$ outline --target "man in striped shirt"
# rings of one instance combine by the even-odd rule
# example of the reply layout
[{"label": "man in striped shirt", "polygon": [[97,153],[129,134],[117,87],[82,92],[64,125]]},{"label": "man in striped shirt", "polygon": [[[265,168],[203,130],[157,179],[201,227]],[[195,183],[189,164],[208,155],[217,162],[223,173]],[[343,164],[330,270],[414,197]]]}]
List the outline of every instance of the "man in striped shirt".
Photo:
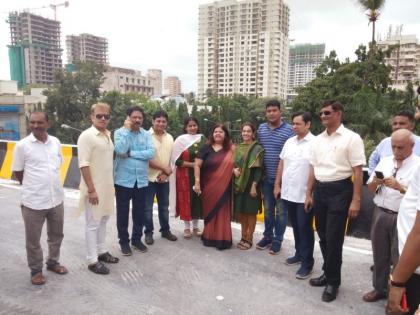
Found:
[{"label": "man in striped shirt", "polygon": [[264,196],[264,217],[265,225],[264,236],[256,246],[259,249],[263,249],[270,248],[270,254],[279,254],[287,222],[287,213],[280,205],[280,198],[276,199],[274,195],[274,184],[278,165],[280,160],[279,156],[287,139],[294,135],[291,125],[281,119],[281,108],[280,103],[276,100],[270,100],[266,105],[266,116],[267,122],[260,125],[258,132],[258,138],[260,143],[263,147],[265,152],[264,157],[264,174],[263,187],[262,191]]}]

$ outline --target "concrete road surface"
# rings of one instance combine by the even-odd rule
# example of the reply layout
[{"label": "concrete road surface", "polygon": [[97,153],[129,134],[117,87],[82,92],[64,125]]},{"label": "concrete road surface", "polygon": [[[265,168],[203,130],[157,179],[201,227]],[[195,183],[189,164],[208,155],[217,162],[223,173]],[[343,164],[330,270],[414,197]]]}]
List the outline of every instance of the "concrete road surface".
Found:
[{"label": "concrete road surface", "polygon": [[[65,233],[60,262],[69,268],[69,274],[62,276],[46,271],[47,283],[42,286],[31,285],[24,243],[24,229],[19,204],[19,186],[11,182],[2,181],[0,185],[0,314],[215,314],[290,314],[294,315],[309,314],[384,314],[385,301],[374,303],[362,302],[362,294],[371,288],[371,273],[369,269],[372,262],[370,241],[348,238],[345,242],[342,285],[337,300],[331,303],[321,302],[322,288],[312,288],[306,280],[298,280],[294,277],[298,266],[286,266],[283,261],[294,253],[292,232],[288,227],[280,254],[276,256],[253,248],[247,252],[234,248],[224,251],[204,247],[198,238],[188,240],[182,239],[183,225],[179,219],[170,218],[172,232],[178,236],[178,241],[172,242],[162,238],[155,232],[155,242],[146,253],[135,252],[132,257],[122,257],[119,248],[114,214],[108,224],[107,241],[110,252],[120,257],[120,264],[110,265],[111,273],[105,276],[94,274],[88,270],[85,260],[84,217],[75,218],[72,214],[78,203],[78,191],[66,189],[65,212]],[[319,246],[316,245],[314,275],[319,275],[322,261]],[[241,238],[237,224],[232,224],[235,243]],[[259,223],[255,235],[255,242],[261,238],[263,225]],[[46,256],[45,227],[42,242]],[[155,230],[159,230],[158,220],[155,215]]]}]

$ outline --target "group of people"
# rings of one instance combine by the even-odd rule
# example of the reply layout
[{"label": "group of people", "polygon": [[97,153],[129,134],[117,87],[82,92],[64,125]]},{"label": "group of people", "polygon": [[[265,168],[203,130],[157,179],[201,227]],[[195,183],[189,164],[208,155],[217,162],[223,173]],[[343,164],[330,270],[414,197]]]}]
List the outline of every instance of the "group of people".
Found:
[{"label": "group of people", "polygon": [[[107,222],[116,204],[118,237],[122,255],[131,256],[133,249],[145,253],[154,242],[153,205],[156,198],[161,237],[171,241],[177,241],[169,226],[169,209],[184,222],[183,238],[201,237],[203,245],[223,250],[232,247],[231,220],[238,220],[241,225],[241,238],[236,245],[241,251],[253,248],[253,237],[258,213],[264,208],[264,234],[255,247],[260,250],[268,249],[271,255],[280,253],[288,217],[293,229],[296,252],[284,262],[288,265],[299,265],[295,278],[308,279],[314,271],[314,220],[323,259],[322,274],[309,280],[310,285],[324,287],[321,301],[330,302],[336,299],[341,281],[342,251],[348,221],[358,216],[362,197],[363,167],[366,163],[363,141],[360,136],[343,125],[344,106],[339,101],[327,101],[321,105],[319,115],[325,130],[316,137],[310,132],[312,119],[310,112],[293,113],[291,124],[283,120],[280,102],[271,99],[266,105],[266,121],[257,129],[248,121],[241,126],[241,144],[232,144],[229,131],[223,124],[214,124],[206,138],[200,133],[198,119],[187,117],[184,123],[184,134],[175,139],[167,132],[168,116],[162,109],[153,114],[151,130],[142,129],[145,112],[138,106],[129,107],[124,125],[115,132],[113,141],[107,127],[111,118],[109,104],[98,103],[91,106],[92,126],[81,133],[77,143],[79,166],[81,174],[79,211],[85,211],[86,225],[85,231],[88,269],[97,274],[109,274],[109,264],[118,263],[119,259],[107,251],[105,241]],[[388,297],[388,276],[393,265],[388,307],[390,312],[398,311],[396,302],[406,290],[409,310],[413,313],[419,303],[420,281],[419,257],[420,201],[420,172],[417,139],[413,134],[414,115],[404,111],[394,116],[392,137],[383,140],[370,158],[369,191],[374,192],[376,205],[371,232],[374,257],[373,278],[374,290],[364,295],[363,300],[370,302]],[[22,214],[25,225],[27,258],[33,284],[40,285],[46,281],[42,272],[43,256],[40,240],[43,223],[47,220],[48,246],[47,269],[60,274],[68,273],[68,269],[59,263],[60,247],[63,237],[63,191],[60,181],[61,150],[59,140],[48,134],[48,114],[34,111],[29,118],[31,134],[16,144],[12,167],[16,178],[22,183]],[[132,218],[131,238],[128,229],[131,203]],[[201,218],[204,222],[203,230],[199,225]],[[398,233],[399,250],[395,240]]]}]

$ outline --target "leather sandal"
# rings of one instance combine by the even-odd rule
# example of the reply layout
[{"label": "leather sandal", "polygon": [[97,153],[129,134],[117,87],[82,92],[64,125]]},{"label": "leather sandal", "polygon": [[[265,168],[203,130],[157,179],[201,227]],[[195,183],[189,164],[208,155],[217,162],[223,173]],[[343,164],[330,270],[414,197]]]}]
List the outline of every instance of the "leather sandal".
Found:
[{"label": "leather sandal", "polygon": [[47,266],[47,270],[49,270],[58,274],[59,274],[63,275],[68,273],[68,271],[66,267],[59,264],[54,264],[56,265],[51,265]]},{"label": "leather sandal", "polygon": [[190,229],[185,229],[184,232],[183,237],[186,239],[190,239],[192,238],[192,234]]},{"label": "leather sandal", "polygon": [[201,236],[202,235],[202,231],[198,228],[194,228],[193,231],[193,235],[197,237]]},{"label": "leather sandal", "polygon": [[31,280],[32,284],[37,285],[42,285],[46,283],[46,278],[43,276],[42,272],[39,272],[37,273],[31,277]]},{"label": "leather sandal", "polygon": [[113,256],[108,252],[106,252],[98,256],[98,261],[100,261],[108,263],[117,263],[119,262],[119,258]]},{"label": "leather sandal", "polygon": [[236,247],[237,245],[237,248],[239,248],[244,244],[245,240],[243,238],[237,243]]},{"label": "leather sandal", "polygon": [[88,265],[88,269],[97,274],[102,274],[104,275],[109,274],[110,270],[101,262],[96,262],[96,263]]},{"label": "leather sandal", "polygon": [[239,245],[239,249],[244,250],[250,250],[248,249],[252,248],[252,243],[248,241],[244,240],[244,241],[240,247]]}]

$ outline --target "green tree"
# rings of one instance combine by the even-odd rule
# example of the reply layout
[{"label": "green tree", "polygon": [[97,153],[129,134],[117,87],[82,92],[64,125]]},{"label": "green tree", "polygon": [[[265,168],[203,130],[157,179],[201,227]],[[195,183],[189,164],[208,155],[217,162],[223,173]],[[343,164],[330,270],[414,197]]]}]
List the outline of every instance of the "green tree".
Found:
[{"label": "green tree", "polygon": [[49,131],[51,134],[56,136],[64,143],[76,143],[79,133],[74,130],[67,130],[60,127],[64,124],[79,129],[85,129],[91,124],[90,119],[90,106],[99,100],[100,96],[100,86],[103,81],[103,74],[106,69],[104,65],[93,62],[80,62],[76,64],[77,71],[71,73],[63,71],[56,71],[54,79],[54,84],[43,93],[47,96],[47,101],[45,107],[46,112],[49,114],[52,125]]}]

